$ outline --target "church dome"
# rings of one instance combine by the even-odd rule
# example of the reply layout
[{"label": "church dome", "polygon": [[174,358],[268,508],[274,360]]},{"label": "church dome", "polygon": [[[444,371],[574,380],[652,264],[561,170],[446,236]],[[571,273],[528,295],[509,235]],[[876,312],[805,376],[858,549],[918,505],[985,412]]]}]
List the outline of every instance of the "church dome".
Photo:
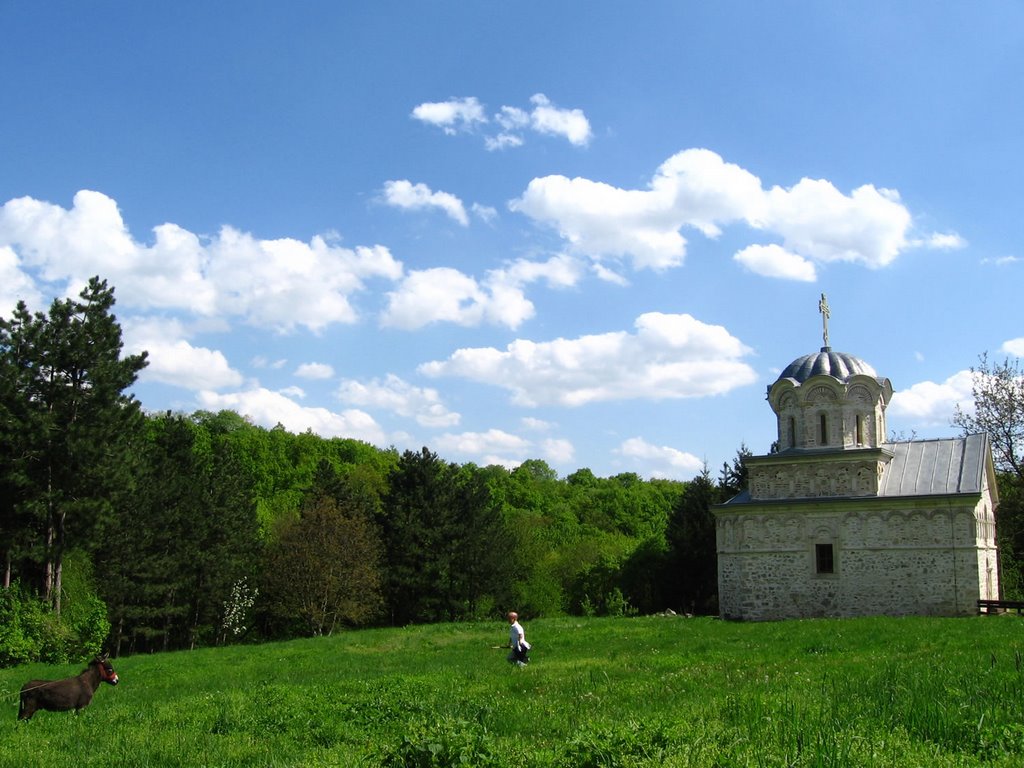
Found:
[{"label": "church dome", "polygon": [[876,372],[869,364],[857,357],[846,353],[834,352],[831,347],[825,346],[819,352],[805,355],[791,362],[781,373],[778,380],[792,379],[801,384],[813,376],[822,375],[827,375],[845,383],[851,377],[858,374],[866,375],[877,378]]}]

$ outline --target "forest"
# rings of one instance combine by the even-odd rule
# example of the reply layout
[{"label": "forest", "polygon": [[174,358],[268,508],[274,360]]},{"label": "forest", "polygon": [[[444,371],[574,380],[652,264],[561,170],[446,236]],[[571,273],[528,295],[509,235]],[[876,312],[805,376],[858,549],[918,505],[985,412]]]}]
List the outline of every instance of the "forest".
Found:
[{"label": "forest", "polygon": [[[32,661],[64,662],[104,648],[115,655],[331,634],[347,628],[474,620],[499,616],[512,607],[531,618],[571,615],[617,616],[663,612],[717,615],[714,506],[744,488],[746,445],[713,476],[707,467],[689,482],[642,478],[630,472],[603,479],[584,467],[562,478],[542,460],[527,460],[514,469],[448,462],[425,446],[418,451],[383,449],[356,440],[262,428],[233,412],[147,413],[130,392],[148,356],[123,354],[113,288],[96,276],[76,299],[56,299],[47,312],[32,312],[21,302],[0,327],[0,667]],[[1020,452],[1024,436],[1024,380],[1015,364],[990,364],[984,356],[976,372],[975,411],[955,414],[953,425],[991,433],[999,478],[1001,577],[1005,597],[1020,597],[1020,553],[1024,552]]]},{"label": "forest", "polygon": [[0,323],[0,556],[0,665],[79,658],[102,646],[115,655],[327,634],[352,627],[472,620],[497,615],[513,607],[532,617],[568,614],[619,615],[664,611],[716,613],[716,568],[713,505],[737,492],[743,483],[742,447],[715,479],[707,468],[690,482],[643,479],[632,472],[601,479],[585,468],[562,478],[542,460],[527,460],[514,469],[447,462],[425,446],[419,451],[383,449],[355,440],[262,428],[233,412],[148,413],[130,393],[147,355],[123,355],[113,288],[94,277],[78,298],[53,301],[48,313],[32,312],[22,303]]}]

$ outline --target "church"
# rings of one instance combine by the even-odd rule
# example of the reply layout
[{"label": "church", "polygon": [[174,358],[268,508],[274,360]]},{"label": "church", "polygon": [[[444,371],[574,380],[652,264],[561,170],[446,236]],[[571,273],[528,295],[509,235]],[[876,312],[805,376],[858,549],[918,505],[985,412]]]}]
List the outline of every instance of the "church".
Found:
[{"label": "church", "polygon": [[824,320],[823,348],[792,361],[768,388],[767,399],[777,419],[778,439],[773,453],[747,458],[748,489],[715,509],[720,617],[725,619],[754,620],[881,615],[954,616],[976,614],[978,599],[999,599],[998,555],[995,534],[996,482],[988,435],[980,434],[948,439],[887,442],[885,412],[893,393],[891,382],[858,357],[830,349],[828,334],[829,308],[824,293],[818,306]]}]

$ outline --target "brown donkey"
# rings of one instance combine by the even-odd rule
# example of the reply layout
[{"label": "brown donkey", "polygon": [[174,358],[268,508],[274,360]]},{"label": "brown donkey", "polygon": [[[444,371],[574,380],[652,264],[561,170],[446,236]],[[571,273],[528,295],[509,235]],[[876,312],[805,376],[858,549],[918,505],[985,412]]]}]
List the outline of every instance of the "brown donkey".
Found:
[{"label": "brown donkey", "polygon": [[116,673],[105,655],[96,656],[79,675],[55,681],[41,680],[31,680],[23,685],[20,693],[19,720],[29,720],[37,710],[63,711],[73,709],[77,712],[89,704],[101,681],[116,686],[119,681]]}]

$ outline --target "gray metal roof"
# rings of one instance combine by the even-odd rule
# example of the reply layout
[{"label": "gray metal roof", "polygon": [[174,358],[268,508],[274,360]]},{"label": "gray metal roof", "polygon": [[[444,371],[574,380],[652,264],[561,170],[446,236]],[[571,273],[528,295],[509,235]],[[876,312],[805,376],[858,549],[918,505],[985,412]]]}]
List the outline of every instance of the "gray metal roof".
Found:
[{"label": "gray metal roof", "polygon": [[886,467],[880,481],[879,496],[886,497],[981,493],[986,458],[989,450],[987,434],[977,434],[959,438],[887,443],[883,447],[893,453],[893,457]]},{"label": "gray metal roof", "polygon": [[795,360],[787,366],[778,378],[783,379],[790,378],[795,380],[801,384],[811,377],[817,375],[828,375],[844,382],[857,373],[877,377],[875,370],[863,360],[847,353],[832,351],[831,347],[821,347],[820,352],[805,355]]},{"label": "gray metal roof", "polygon": [[[880,448],[892,454],[880,480],[878,497],[891,498],[937,495],[980,494],[990,452],[988,434],[982,433],[965,437],[890,443],[883,444]],[[822,500],[818,497],[788,500],[771,500],[754,502],[751,498],[746,489],[720,506],[740,506],[752,503],[776,503],[788,501],[816,502]],[[994,486],[990,492],[996,493]]]}]

